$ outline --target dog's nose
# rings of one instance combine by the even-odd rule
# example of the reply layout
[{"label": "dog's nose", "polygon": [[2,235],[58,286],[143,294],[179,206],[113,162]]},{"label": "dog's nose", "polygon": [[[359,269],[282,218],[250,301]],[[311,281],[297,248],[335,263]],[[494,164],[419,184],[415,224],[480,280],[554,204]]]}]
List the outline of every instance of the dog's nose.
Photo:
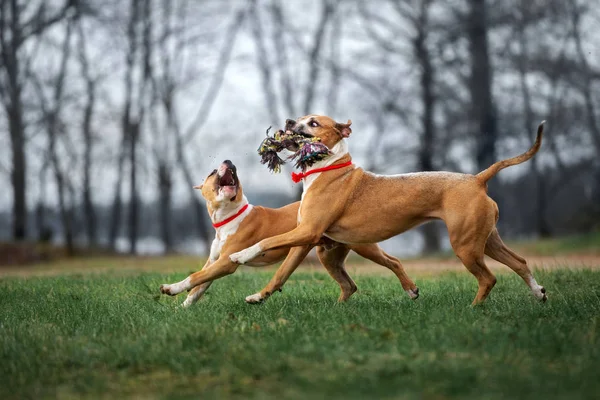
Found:
[{"label": "dog's nose", "polygon": [[227,165],[230,169],[233,165],[234,164],[230,161],[232,160],[227,160],[229,159],[225,160],[221,163]]},{"label": "dog's nose", "polygon": [[291,128],[295,125],[295,121],[291,119],[286,119],[286,128]]}]

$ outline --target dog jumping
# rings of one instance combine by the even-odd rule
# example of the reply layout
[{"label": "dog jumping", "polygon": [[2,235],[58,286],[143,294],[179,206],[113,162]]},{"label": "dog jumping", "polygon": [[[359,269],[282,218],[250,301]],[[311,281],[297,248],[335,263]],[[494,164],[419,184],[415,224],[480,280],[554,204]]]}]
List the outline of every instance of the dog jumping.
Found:
[{"label": "dog jumping", "polygon": [[507,247],[501,239],[496,227],[499,215],[497,203],[487,195],[487,182],[502,169],[525,162],[536,154],[541,145],[544,121],[539,125],[535,142],[528,151],[518,156],[497,162],[476,175],[447,172],[422,172],[387,176],[370,173],[353,164],[346,140],[351,134],[351,121],[339,123],[326,116],[308,115],[294,120],[286,120],[286,132],[317,138],[330,149],[332,155],[317,163],[296,177],[303,180],[303,192],[296,227],[289,232],[273,235],[248,248],[230,255],[230,260],[237,264],[245,264],[268,251],[293,248],[266,288],[246,298],[246,302],[255,303],[263,301],[282,287],[304,256],[304,246],[317,245],[323,236],[344,244],[376,243],[387,239],[434,219],[443,220],[447,227],[452,248],[457,256],[478,281],[478,290],[472,304],[483,303],[496,283],[496,278],[485,264],[484,255],[505,264],[519,275],[529,287],[535,297],[542,301],[547,299],[546,290],[536,282],[525,260]]},{"label": "dog jumping", "polygon": [[[215,230],[215,238],[211,246],[209,257],[201,271],[192,274],[182,282],[160,285],[160,291],[164,294],[175,295],[185,291],[190,291],[182,306],[188,307],[195,303],[206,291],[214,280],[235,272],[239,265],[230,260],[230,255],[266,238],[293,230],[297,225],[297,218],[300,201],[277,209],[250,205],[245,195],[237,174],[237,168],[231,161],[225,160],[218,169],[211,172],[201,185],[194,187],[200,190],[206,202],[207,208]],[[338,301],[345,301],[357,290],[357,286],[345,270],[345,259],[351,249],[361,256],[389,269],[396,275],[409,297],[416,300],[420,292],[414,283],[407,275],[399,260],[387,254],[376,244],[343,245],[325,237],[313,243],[301,246],[294,253],[294,262],[300,263],[311,249],[317,244],[317,255],[322,264],[335,281],[339,284],[341,291]],[[267,266],[283,260],[289,254],[289,248],[280,248],[262,252],[247,264],[251,266]]]}]

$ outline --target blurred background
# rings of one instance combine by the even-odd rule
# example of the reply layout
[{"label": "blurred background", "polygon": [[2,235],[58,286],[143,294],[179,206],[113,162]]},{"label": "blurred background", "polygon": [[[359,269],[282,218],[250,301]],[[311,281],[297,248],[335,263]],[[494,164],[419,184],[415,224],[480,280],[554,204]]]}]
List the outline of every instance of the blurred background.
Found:
[{"label": "blurred background", "polygon": [[[600,217],[600,0],[249,0],[0,0],[0,240],[6,244],[43,242],[61,246],[69,253],[88,248],[137,254],[180,252],[205,254],[214,234],[202,199],[193,187],[224,159],[233,160],[250,203],[275,207],[298,200],[301,188],[290,181],[289,171],[274,176],[260,163],[256,150],[268,127],[282,127],[285,120],[314,112],[353,122],[349,145],[356,164],[383,175],[432,169],[476,173],[497,160],[522,153],[531,146],[539,121],[548,120],[542,149],[532,161],[504,171],[490,183],[490,194],[500,205],[500,230],[504,238],[543,238],[598,231]],[[431,223],[385,243],[384,248],[397,255],[411,255],[448,248],[444,225]]]}]

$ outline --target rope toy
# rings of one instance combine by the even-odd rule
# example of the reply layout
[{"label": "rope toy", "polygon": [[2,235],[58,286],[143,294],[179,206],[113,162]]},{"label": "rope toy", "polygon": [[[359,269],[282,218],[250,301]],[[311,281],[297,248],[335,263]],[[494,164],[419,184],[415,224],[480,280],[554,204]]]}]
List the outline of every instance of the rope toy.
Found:
[{"label": "rope toy", "polygon": [[[303,135],[294,133],[287,133],[282,130],[277,130],[273,136],[269,136],[270,126],[266,132],[267,137],[262,141],[257,151],[261,158],[261,164],[266,164],[269,170],[275,173],[281,172],[281,166],[288,160],[296,160],[295,167],[304,171],[315,163],[327,157],[331,154],[327,146],[321,143],[319,138],[315,137],[307,137]],[[285,149],[294,153],[294,154],[284,160],[277,154]]]}]

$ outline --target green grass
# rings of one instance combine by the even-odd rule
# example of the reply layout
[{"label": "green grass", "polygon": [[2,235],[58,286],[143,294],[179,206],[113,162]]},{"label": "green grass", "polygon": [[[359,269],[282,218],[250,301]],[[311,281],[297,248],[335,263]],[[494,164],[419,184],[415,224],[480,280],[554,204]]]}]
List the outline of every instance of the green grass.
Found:
[{"label": "green grass", "polygon": [[239,273],[214,284],[209,294],[190,310],[177,307],[184,299],[157,296],[159,283],[181,280],[186,274],[143,273],[138,276],[103,274],[27,278],[5,278],[0,281],[0,398],[198,398],[283,399],[287,398],[502,399],[597,399],[600,386],[600,271],[537,271],[538,281],[547,287],[550,298],[546,304],[539,304],[515,275],[500,275],[498,283],[485,305],[469,307],[476,290],[475,280],[466,273],[419,280],[422,297],[413,303],[405,296],[395,278],[357,276],[360,292],[346,304],[336,304],[338,289],[328,276],[318,273],[297,272],[283,290],[261,306],[245,305],[243,297],[259,289],[269,280],[271,272]]}]

